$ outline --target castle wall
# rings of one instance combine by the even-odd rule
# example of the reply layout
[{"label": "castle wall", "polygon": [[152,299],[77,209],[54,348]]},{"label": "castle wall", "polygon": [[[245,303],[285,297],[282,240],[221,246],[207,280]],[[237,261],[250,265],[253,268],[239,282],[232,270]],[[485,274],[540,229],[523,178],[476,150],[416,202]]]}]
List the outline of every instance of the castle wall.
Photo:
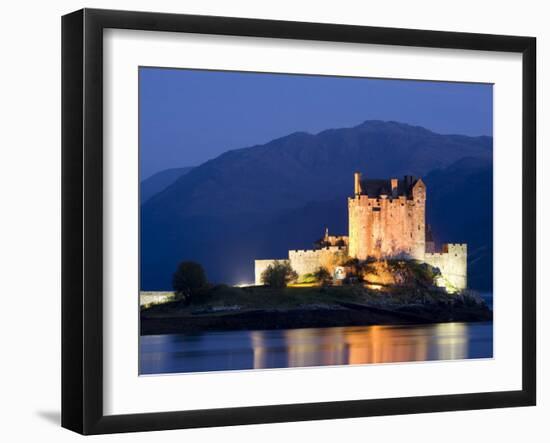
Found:
[{"label": "castle wall", "polygon": [[268,266],[272,264],[276,261],[283,263],[285,263],[289,261],[285,259],[264,259],[262,260],[255,260],[254,265],[255,263],[255,285],[263,285],[261,278],[262,273],[266,270]]},{"label": "castle wall", "polygon": [[347,257],[347,248],[343,247],[329,247],[325,248],[312,250],[289,250],[289,260],[292,268],[297,272],[300,277],[316,272],[319,267],[325,267],[333,275],[335,267],[341,264]]},{"label": "castle wall", "polygon": [[369,257],[380,258],[399,257],[423,260],[425,251],[425,187],[420,180],[413,190],[412,199],[402,196],[391,198],[384,196],[377,198],[370,198],[366,195],[359,195],[348,199],[349,225],[349,255],[363,260]]},{"label": "castle wall", "polygon": [[443,278],[441,285],[446,287],[451,290],[461,290],[467,288],[467,244],[444,244],[441,253],[426,253],[424,261],[432,266],[439,268]]}]

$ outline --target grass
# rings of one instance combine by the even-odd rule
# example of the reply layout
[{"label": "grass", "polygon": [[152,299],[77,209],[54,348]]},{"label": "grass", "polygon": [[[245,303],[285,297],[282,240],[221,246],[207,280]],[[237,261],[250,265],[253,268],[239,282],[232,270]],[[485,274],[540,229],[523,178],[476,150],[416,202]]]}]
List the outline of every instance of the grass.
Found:
[{"label": "grass", "polygon": [[453,297],[437,289],[432,290],[390,287],[379,291],[370,289],[361,284],[333,286],[324,286],[298,285],[279,289],[262,286],[238,287],[219,285],[209,288],[196,295],[188,306],[177,302],[156,306],[152,309],[159,312],[164,311],[176,311],[180,314],[216,314],[223,315],[228,312],[242,312],[260,310],[281,310],[327,308],[341,308],[343,304],[365,305],[391,308],[397,306],[415,304],[448,303]]},{"label": "grass", "polygon": [[204,294],[199,295],[192,301],[192,307],[213,307],[239,305],[244,309],[288,309],[297,308],[305,305],[324,304],[330,304],[335,302],[345,294],[346,299],[353,297],[353,291],[349,288],[345,291],[340,288],[323,288],[316,286],[299,285],[285,288],[273,288],[261,286],[256,286],[239,288],[224,286],[218,286],[211,289]]}]

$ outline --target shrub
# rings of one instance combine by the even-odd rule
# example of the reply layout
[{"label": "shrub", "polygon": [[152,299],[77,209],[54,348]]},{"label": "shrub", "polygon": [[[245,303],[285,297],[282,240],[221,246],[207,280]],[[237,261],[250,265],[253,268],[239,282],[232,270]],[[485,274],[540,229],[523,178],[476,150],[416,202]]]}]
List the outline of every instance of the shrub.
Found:
[{"label": "shrub", "polygon": [[320,266],[313,274],[317,282],[318,282],[322,285],[328,285],[332,283],[332,276],[326,267]]},{"label": "shrub", "polygon": [[281,262],[276,260],[271,264],[262,272],[261,279],[262,283],[268,286],[276,288],[281,288],[286,287],[288,283],[292,282],[297,280],[298,275],[292,268],[288,262]]},{"label": "shrub", "polygon": [[350,258],[341,265],[349,269],[348,280],[364,281],[366,274],[376,274],[376,268],[374,264],[377,260],[369,256],[367,259],[363,261],[356,258]]},{"label": "shrub", "polygon": [[429,286],[434,286],[437,278],[441,276],[441,273],[439,269],[428,264],[416,261],[412,261],[410,264],[411,270],[413,274],[416,281]]},{"label": "shrub", "polygon": [[426,287],[431,287],[436,285],[436,280],[441,274],[439,269],[430,265],[429,264],[414,260],[406,260],[392,259],[387,261],[388,267],[393,274],[401,280],[402,284],[413,285],[418,285]]},{"label": "shrub", "polygon": [[175,273],[173,274],[172,285],[177,297],[188,303],[192,297],[198,294],[207,287],[208,282],[204,270],[200,264],[192,261],[184,261],[179,264]]},{"label": "shrub", "polygon": [[317,279],[314,274],[315,273],[307,273],[302,276],[300,280],[301,283],[309,284],[318,282],[317,281]]},{"label": "shrub", "polygon": [[356,258],[350,258],[341,264],[349,270],[348,275],[348,279],[353,279],[362,280],[361,276],[360,275],[360,260]]}]

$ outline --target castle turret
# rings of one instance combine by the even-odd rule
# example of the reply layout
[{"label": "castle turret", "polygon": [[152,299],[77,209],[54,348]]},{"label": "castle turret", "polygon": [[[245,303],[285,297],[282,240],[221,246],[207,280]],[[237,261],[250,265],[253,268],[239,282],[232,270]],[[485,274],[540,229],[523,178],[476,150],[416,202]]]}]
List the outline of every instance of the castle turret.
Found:
[{"label": "castle turret", "polygon": [[391,181],[391,190],[392,198],[393,198],[397,197],[398,191],[398,179],[396,178],[392,178]]},{"label": "castle turret", "polygon": [[362,193],[361,184],[361,173],[357,172],[355,172],[354,177],[354,192],[356,196],[361,194]]}]

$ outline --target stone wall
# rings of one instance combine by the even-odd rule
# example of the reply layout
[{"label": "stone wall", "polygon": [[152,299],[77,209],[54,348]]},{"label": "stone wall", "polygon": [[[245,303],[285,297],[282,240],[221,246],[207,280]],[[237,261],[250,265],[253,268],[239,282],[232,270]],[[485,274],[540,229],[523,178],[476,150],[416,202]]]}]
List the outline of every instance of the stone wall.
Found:
[{"label": "stone wall", "polygon": [[[307,274],[314,273],[320,267],[325,267],[333,275],[335,268],[348,259],[347,247],[329,247],[315,250],[290,250],[288,259],[277,259],[255,260],[255,285],[262,285],[261,274],[267,267],[277,261],[284,263],[288,262],[301,278]],[[441,270],[442,278],[438,284],[451,292],[467,288],[467,244],[444,244],[441,252],[423,254],[423,261]],[[390,285],[389,281],[384,283]]]},{"label": "stone wall", "polygon": [[467,244],[444,244],[441,252],[435,253],[426,253],[424,261],[432,266],[439,268],[443,278],[439,285],[447,287],[449,291],[461,290],[467,288]]},{"label": "stone wall", "polygon": [[347,259],[347,247],[342,247],[333,246],[314,250],[289,250],[289,260],[292,268],[301,276],[313,273],[317,271],[319,267],[325,267],[332,274],[334,273],[334,269]]},{"label": "stone wall", "polygon": [[394,198],[383,196],[376,198],[370,198],[366,195],[359,195],[348,199],[349,225],[349,255],[363,260],[368,257],[381,258],[399,257],[423,260],[425,251],[425,210],[426,188],[420,179],[414,187],[412,193],[412,198],[401,196]]},{"label": "stone wall", "polygon": [[265,269],[276,261],[284,263],[288,262],[291,266],[299,275],[299,280],[307,274],[315,273],[319,267],[325,267],[332,275],[336,267],[343,263],[348,257],[346,247],[331,246],[329,247],[313,250],[289,250],[289,259],[273,259],[255,260],[255,285],[262,285],[261,275]]}]

